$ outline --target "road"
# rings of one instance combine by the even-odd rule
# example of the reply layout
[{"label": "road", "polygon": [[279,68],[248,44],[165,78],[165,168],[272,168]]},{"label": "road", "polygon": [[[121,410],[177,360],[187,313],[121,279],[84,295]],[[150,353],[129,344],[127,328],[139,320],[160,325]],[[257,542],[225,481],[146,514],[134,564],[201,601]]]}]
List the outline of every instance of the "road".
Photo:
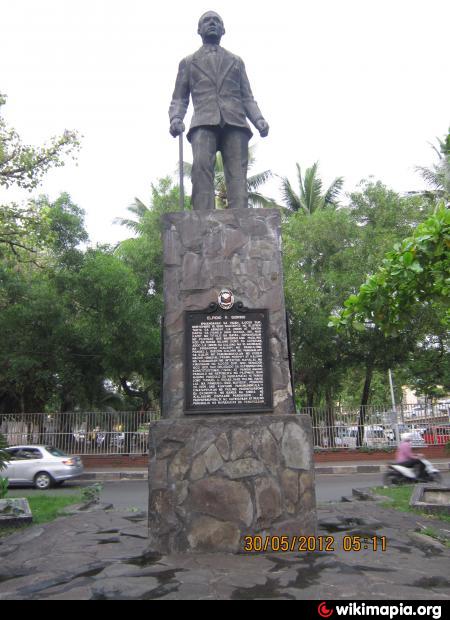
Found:
[{"label": "road", "polygon": [[[374,474],[316,475],[316,487],[317,499],[318,503],[341,500],[342,496],[351,496],[353,488],[377,486],[382,485],[382,474]],[[130,509],[147,510],[148,485],[146,481],[123,481],[119,482],[107,482],[103,484],[101,501],[111,503],[118,509]],[[67,483],[64,487],[45,492],[49,494],[61,495],[80,494],[80,487],[72,483]],[[10,489],[9,496],[14,497],[23,496],[25,489]],[[450,473],[443,473],[443,482],[446,486],[450,486]],[[26,493],[43,493],[32,489],[26,489]],[[88,482],[83,486],[89,486]]]}]

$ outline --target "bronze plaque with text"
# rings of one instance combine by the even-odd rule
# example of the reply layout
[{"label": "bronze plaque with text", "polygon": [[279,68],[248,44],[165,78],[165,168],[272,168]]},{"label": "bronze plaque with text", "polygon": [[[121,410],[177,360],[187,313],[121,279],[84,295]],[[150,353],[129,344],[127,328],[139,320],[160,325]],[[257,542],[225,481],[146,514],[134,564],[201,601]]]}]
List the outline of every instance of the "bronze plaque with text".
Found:
[{"label": "bronze plaque with text", "polygon": [[228,311],[218,310],[211,312],[197,311],[185,312],[185,414],[208,413],[212,414],[269,412],[273,411],[273,406],[268,337],[268,310],[254,310],[246,309],[241,312],[234,309]]}]

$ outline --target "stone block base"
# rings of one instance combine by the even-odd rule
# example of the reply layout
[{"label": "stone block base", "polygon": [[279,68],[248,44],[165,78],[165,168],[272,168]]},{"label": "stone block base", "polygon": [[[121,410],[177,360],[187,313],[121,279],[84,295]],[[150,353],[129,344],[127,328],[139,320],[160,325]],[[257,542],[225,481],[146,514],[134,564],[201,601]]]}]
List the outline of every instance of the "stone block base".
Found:
[{"label": "stone block base", "polygon": [[241,415],[222,417],[208,417],[158,421],[152,424],[150,432],[149,487],[149,524],[151,547],[160,553],[199,552],[243,552],[245,536],[285,536],[314,535],[316,530],[315,493],[310,417],[301,415]]}]

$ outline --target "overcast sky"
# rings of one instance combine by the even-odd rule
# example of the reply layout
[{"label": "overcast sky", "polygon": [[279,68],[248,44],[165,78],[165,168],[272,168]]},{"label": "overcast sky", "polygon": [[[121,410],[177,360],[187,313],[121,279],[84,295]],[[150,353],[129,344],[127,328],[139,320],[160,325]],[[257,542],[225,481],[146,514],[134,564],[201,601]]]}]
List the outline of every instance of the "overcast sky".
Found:
[{"label": "overcast sky", "polygon": [[[450,3],[446,0],[267,0],[172,0],[168,2],[144,0],[2,0],[0,24],[0,91],[9,95],[3,111],[8,123],[17,129],[26,143],[39,145],[66,129],[77,129],[84,136],[78,164],[51,171],[39,191],[55,199],[61,191],[68,191],[76,203],[87,211],[87,228],[93,242],[115,242],[128,234],[112,221],[123,216],[135,196],[148,203],[151,183],[175,171],[179,145],[168,133],[168,110],[179,61],[202,44],[197,32],[198,17],[206,10],[215,9],[224,19],[226,32],[221,45],[243,58],[256,100],[271,127],[268,139],[255,138],[257,162],[255,170],[270,169],[295,181],[295,162],[306,168],[318,159],[325,182],[344,175],[346,192],[353,190],[360,180],[372,175],[399,192],[424,186],[414,169],[418,165],[430,166],[436,159],[429,144],[445,134],[450,123],[450,56],[448,46]],[[0,202],[29,195],[2,191]],[[265,190],[276,197],[276,184]],[[190,147],[186,144],[185,159],[190,159]]]}]

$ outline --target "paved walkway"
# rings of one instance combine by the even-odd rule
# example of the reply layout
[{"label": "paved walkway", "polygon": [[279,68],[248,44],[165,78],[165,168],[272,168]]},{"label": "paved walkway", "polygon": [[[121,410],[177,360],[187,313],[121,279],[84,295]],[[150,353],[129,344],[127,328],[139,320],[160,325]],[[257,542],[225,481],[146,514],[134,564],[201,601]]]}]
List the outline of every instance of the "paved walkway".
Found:
[{"label": "paved walkway", "polygon": [[[315,470],[317,474],[336,474],[377,473],[384,472],[387,468],[387,464],[390,460],[384,461],[362,461],[342,462],[316,463]],[[82,478],[84,480],[100,481],[133,480],[144,480],[148,479],[148,472],[147,468],[128,468],[120,470],[116,468],[87,468]],[[431,460],[439,470],[445,472],[450,471],[450,458],[446,459],[433,459]]]},{"label": "paved walkway", "polygon": [[[0,600],[105,600],[204,599],[221,600],[290,599],[305,600],[376,599],[385,602],[391,600],[421,600],[434,601],[450,599],[450,549],[419,531],[431,525],[440,536],[449,536],[450,523],[384,508],[376,501],[354,501],[349,503],[329,504],[319,508],[319,535],[316,544],[318,550],[309,552],[227,555],[156,555],[148,549],[146,514],[99,509],[92,512],[81,512],[0,540]],[[359,551],[347,552],[344,548],[343,536],[360,536],[367,540]],[[331,548],[327,553],[319,549],[323,542]],[[373,549],[373,536],[378,541],[377,550]],[[381,550],[383,539],[387,550]]]}]

